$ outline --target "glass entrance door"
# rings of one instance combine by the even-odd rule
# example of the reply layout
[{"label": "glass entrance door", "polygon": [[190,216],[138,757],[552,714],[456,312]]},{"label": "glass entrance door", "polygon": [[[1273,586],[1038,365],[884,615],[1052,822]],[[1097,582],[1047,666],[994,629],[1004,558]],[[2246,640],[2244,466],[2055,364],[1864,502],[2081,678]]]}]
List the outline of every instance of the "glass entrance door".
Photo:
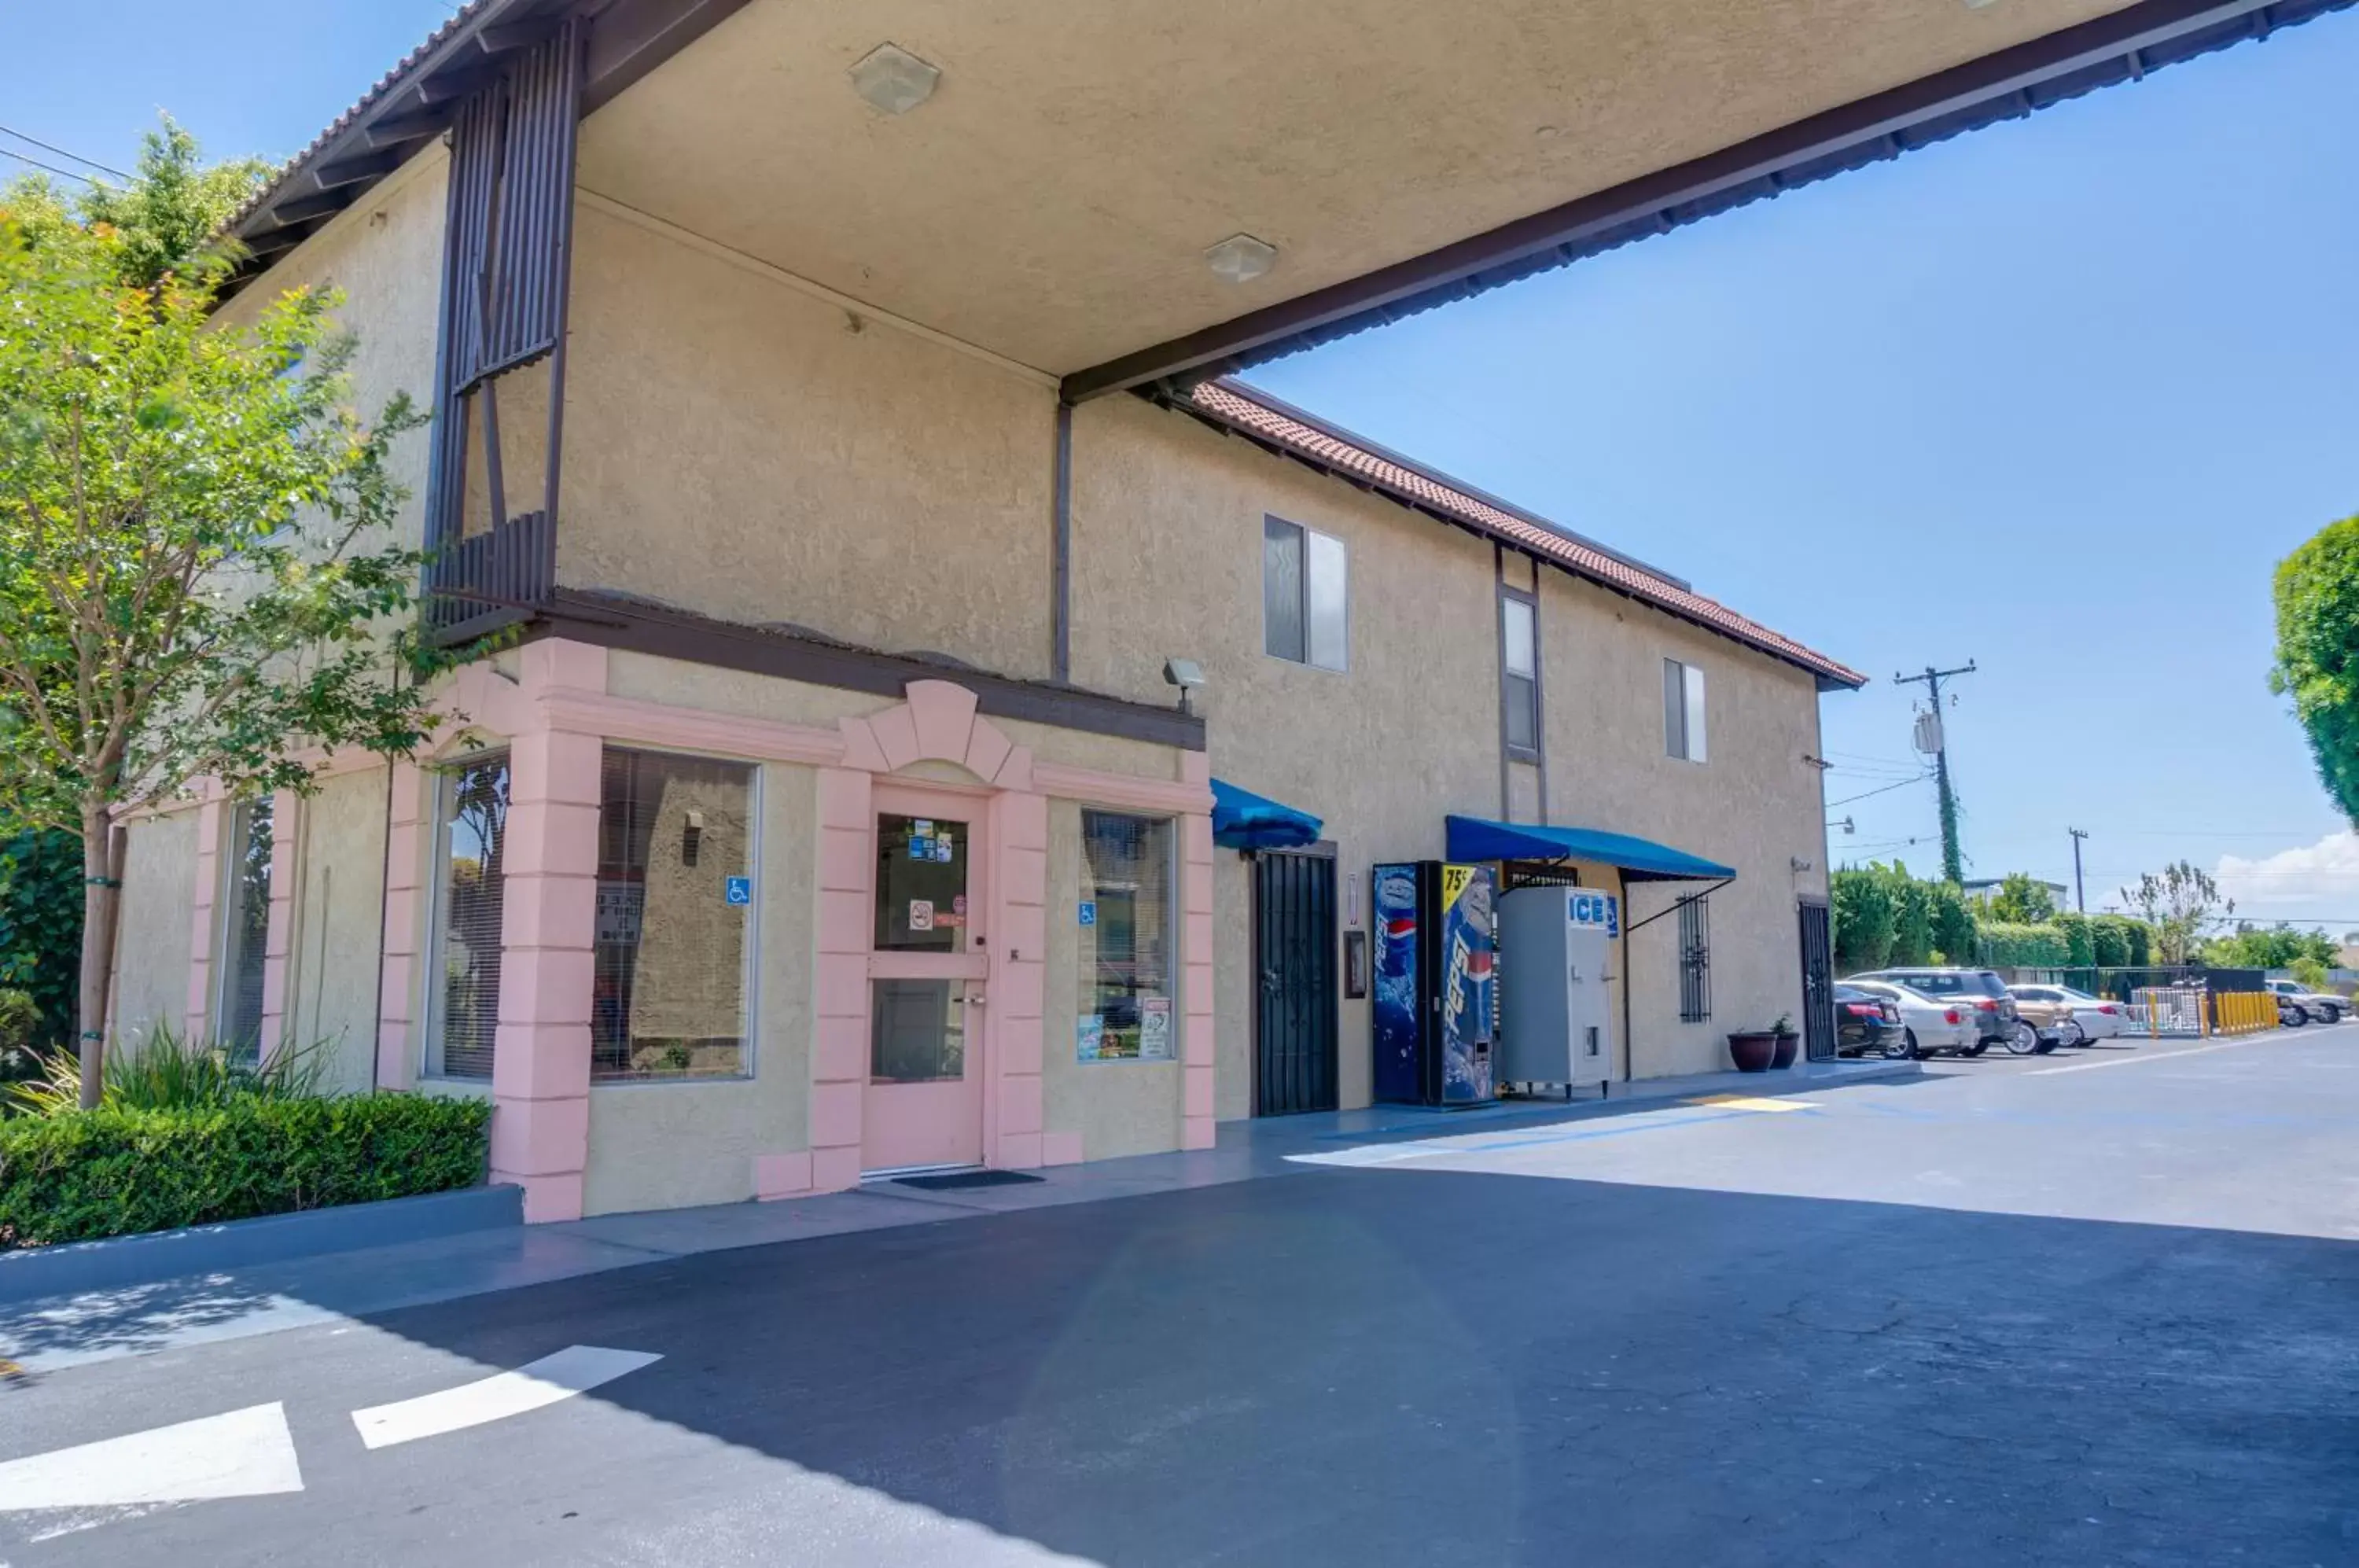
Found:
[{"label": "glass entrance door", "polygon": [[983,985],[988,966],[987,933],[982,928],[984,855],[975,832],[983,818],[982,802],[971,797],[879,785],[875,792],[875,865],[870,986],[870,1077],[863,1111],[864,1168],[874,1171],[981,1163],[983,1149]]}]

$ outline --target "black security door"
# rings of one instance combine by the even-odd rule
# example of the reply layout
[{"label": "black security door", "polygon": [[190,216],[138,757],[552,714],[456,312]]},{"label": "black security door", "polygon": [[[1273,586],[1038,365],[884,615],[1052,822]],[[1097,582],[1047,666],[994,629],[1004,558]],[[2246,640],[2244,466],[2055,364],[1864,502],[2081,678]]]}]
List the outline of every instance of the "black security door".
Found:
[{"label": "black security door", "polygon": [[1832,1060],[1836,1053],[1836,1031],[1832,1007],[1832,982],[1828,905],[1822,902],[1804,902],[1799,908],[1799,919],[1806,1058],[1812,1061]]},{"label": "black security door", "polygon": [[1264,851],[1256,858],[1255,872],[1255,932],[1256,1076],[1254,1112],[1264,1116],[1337,1108],[1338,1037],[1334,858],[1327,855]]}]

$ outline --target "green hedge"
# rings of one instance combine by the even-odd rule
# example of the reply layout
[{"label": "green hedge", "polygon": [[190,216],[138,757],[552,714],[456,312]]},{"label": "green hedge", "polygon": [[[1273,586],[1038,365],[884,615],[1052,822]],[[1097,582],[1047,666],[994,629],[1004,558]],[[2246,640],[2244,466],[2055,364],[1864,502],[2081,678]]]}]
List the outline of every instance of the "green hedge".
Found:
[{"label": "green hedge", "polygon": [[1999,966],[2038,967],[2064,967],[2070,963],[2071,948],[2065,932],[2051,923],[2029,924],[1984,920],[1978,927],[1984,964]]},{"label": "green hedge", "polygon": [[92,1239],[465,1188],[483,1180],[491,1106],[484,1101],[390,1094],[285,1101],[243,1099],[222,1106],[186,1110],[103,1110],[0,1120],[0,1248]]}]

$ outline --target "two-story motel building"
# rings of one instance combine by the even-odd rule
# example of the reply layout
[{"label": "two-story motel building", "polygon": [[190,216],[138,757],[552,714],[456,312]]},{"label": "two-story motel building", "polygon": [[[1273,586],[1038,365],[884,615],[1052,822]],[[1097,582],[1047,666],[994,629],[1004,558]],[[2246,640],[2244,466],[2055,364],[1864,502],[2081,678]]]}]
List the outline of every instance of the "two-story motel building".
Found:
[{"label": "two-story motel building", "polygon": [[[1559,833],[1551,869],[1619,894],[1629,915],[1614,957],[1614,1072],[1642,1077],[1721,1066],[1726,1030],[1805,1011],[1805,961],[1825,894],[1818,701],[1863,678],[1639,563],[1260,395],[1223,369],[1625,237],[1669,194],[1743,200],[1710,161],[1752,147],[1798,178],[1982,93],[1998,51],[2022,73],[2084,69],[2104,5],[1845,9],[1842,50],[1815,47],[1818,5],[1690,21],[1680,50],[1647,47],[1636,5],[1503,21],[1384,4],[1343,35],[1282,8],[1212,8],[1165,25],[984,16],[963,7],[478,0],[377,86],[238,221],[255,253],[225,317],[299,285],[343,289],[364,408],[406,388],[438,412],[401,450],[444,634],[509,633],[451,684],[447,732],[416,762],[329,757],[311,797],[203,800],[133,824],[114,1018],[126,1038],[158,1021],[264,1049],[325,1040],[336,1084],[492,1097],[494,1179],[521,1183],[533,1218],[802,1194],[915,1166],[1031,1167],[1212,1145],[1220,1121],[1370,1101],[1369,1006],[1337,955],[1366,920],[1373,865],[1446,855],[1451,814]],[[1229,848],[1215,823],[1214,779],[1318,820],[1318,841],[1283,851]],[[1698,40],[1791,66],[1731,95],[1694,77]],[[1628,44],[1619,55],[1569,52],[1584,28]],[[1709,880],[1661,880],[1662,858],[1715,868]]]}]

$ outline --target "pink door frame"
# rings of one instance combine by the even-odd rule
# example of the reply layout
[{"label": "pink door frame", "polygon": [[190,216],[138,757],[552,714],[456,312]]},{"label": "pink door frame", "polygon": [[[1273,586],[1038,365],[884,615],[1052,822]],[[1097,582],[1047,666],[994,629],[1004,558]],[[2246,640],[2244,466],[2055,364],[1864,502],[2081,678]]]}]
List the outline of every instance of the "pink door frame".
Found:
[{"label": "pink door frame", "polygon": [[[928,1164],[980,1163],[984,1147],[983,1105],[993,1062],[988,988],[992,941],[990,800],[988,793],[934,785],[918,788],[894,779],[879,779],[873,788],[869,866],[877,866],[875,818],[892,813],[958,823],[962,826],[969,874],[966,916],[971,941],[964,952],[920,954],[872,950],[869,964],[871,1007],[877,979],[948,979],[961,984],[967,1054],[958,1083],[881,1084],[871,1080],[863,1095],[863,1168],[870,1171]],[[862,925],[873,945],[875,928],[873,901]]]}]

